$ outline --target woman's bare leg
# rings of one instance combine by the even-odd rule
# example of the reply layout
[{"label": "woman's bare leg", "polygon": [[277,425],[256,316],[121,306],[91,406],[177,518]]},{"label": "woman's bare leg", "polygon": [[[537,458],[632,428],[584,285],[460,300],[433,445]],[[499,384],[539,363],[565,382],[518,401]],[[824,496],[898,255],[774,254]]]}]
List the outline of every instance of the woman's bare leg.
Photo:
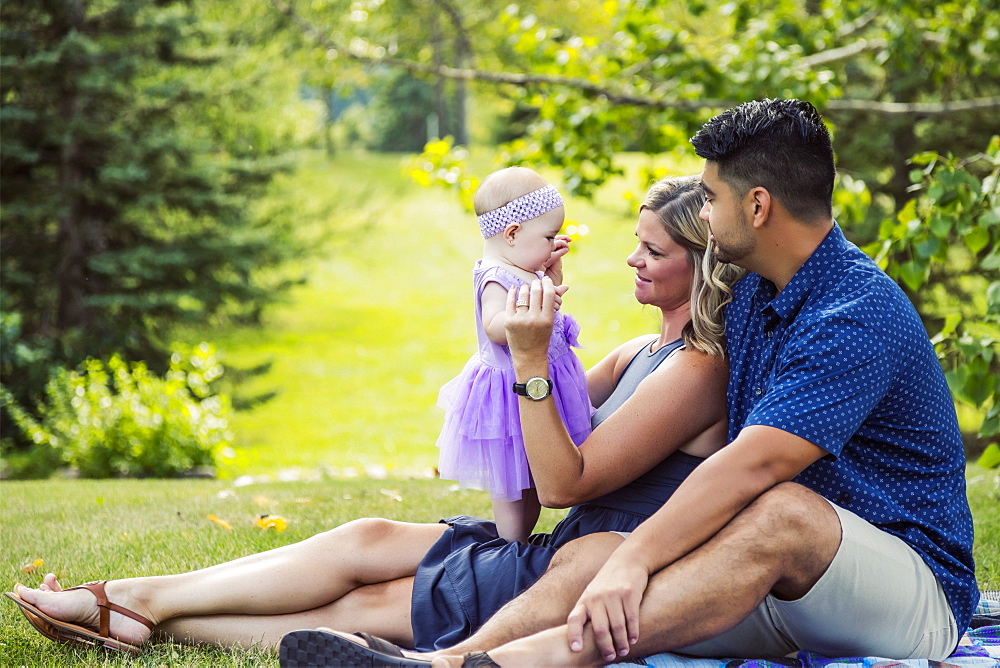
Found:
[{"label": "woman's bare leg", "polygon": [[299,629],[325,627],[349,633],[364,631],[406,647],[413,647],[413,636],[410,613],[413,578],[407,577],[384,583],[360,587],[331,603],[308,611],[275,615],[217,615],[202,617],[178,617],[162,623],[155,629],[153,639],[168,639],[187,644],[210,643],[224,646],[259,647],[275,647],[286,633]]},{"label": "woman's bare leg", "polygon": [[[445,524],[411,524],[378,519],[366,519],[354,521],[301,542],[203,569],[180,574],[108,581],[106,588],[108,599],[159,624],[178,617],[202,617],[212,615],[281,615],[310,611],[332,603],[361,586],[388,582],[413,576],[421,559],[446,528]],[[95,597],[89,591],[79,590],[61,592],[52,578],[52,590],[19,588],[20,596],[55,618],[96,628],[98,617]],[[147,639],[150,631],[138,622],[113,612],[111,618],[111,636],[137,645]],[[212,642],[210,630],[203,626],[199,636],[203,642]]]}]

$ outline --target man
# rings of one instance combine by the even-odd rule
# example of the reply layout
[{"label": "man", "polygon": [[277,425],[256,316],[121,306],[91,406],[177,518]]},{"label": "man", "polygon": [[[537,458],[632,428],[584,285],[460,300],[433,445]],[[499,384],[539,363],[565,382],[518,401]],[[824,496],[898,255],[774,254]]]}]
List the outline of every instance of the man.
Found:
[{"label": "man", "polygon": [[[971,554],[972,521],[965,495],[964,454],[950,394],[919,317],[900,289],[845,237],[832,218],[831,199],[835,170],[830,136],[815,108],[799,100],[765,100],[743,104],[714,118],[691,140],[706,163],[702,177],[707,198],[701,214],[711,227],[718,257],[753,272],[739,283],[725,316],[731,364],[728,397],[731,443],[700,465],[662,508],[621,543],[598,536],[577,540],[573,554],[594,556],[614,550],[573,607],[565,624],[497,647],[485,642],[468,665],[590,664],[671,650],[702,656],[777,657],[803,649],[826,655],[943,659],[953,651],[978,599]],[[437,657],[435,665],[461,665],[462,655]],[[556,571],[538,583],[555,591]],[[532,300],[552,290],[533,285]],[[515,368],[519,380],[532,374],[530,369]]]}]

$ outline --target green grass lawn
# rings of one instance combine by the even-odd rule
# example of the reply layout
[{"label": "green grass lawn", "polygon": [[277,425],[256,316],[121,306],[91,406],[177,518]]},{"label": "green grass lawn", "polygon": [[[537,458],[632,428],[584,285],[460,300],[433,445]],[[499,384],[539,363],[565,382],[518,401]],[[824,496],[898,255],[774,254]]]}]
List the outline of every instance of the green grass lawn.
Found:
[{"label": "green grass lawn", "polygon": [[[434,406],[439,387],[458,372],[475,347],[469,270],[482,249],[477,226],[449,194],[416,187],[402,177],[399,157],[343,155],[331,163],[309,154],[286,187],[305,212],[331,210],[307,232],[330,237],[315,260],[303,266],[311,279],[268,313],[261,327],[207,326],[176,333],[181,342],[213,341],[232,370],[271,364],[268,371],[237,388],[243,398],[273,393],[272,399],[233,416],[234,455],[222,463],[219,481],[96,481],[56,480],[0,483],[0,532],[3,588],[8,591],[17,580],[32,585],[49,569],[68,582],[189,570],[292,542],[360,516],[430,522],[453,513],[490,514],[487,494],[454,490],[452,484],[432,478],[438,450],[433,446],[444,415]],[[590,227],[568,258],[565,308],[581,322],[584,364],[592,364],[620,341],[657,328],[656,313],[643,311],[632,299],[632,272],[623,261],[633,247],[634,218],[621,196],[631,183],[622,178],[605,187],[596,203],[568,200],[568,219]],[[233,652],[166,645],[147,650],[139,659],[107,659],[98,653],[70,651],[41,639],[6,601],[1,605],[0,665],[165,665],[240,666],[277,665],[274,656],[251,651]],[[969,494],[977,524],[976,556],[982,588],[1000,589],[1000,472],[969,466]],[[278,514],[290,522],[284,533],[262,532],[252,521],[260,513]],[[546,510],[540,528],[549,528],[563,513]],[[206,518],[212,513],[233,527],[227,531]],[[476,156],[482,174],[492,168],[488,157]],[[690,162],[674,171],[696,173],[698,165]],[[21,571],[36,560],[44,562],[34,573]]]},{"label": "green grass lawn", "polygon": [[[485,494],[458,489],[441,480],[327,480],[260,483],[237,487],[230,481],[105,481],[59,480],[3,483],[0,504],[0,539],[4,547],[0,561],[0,584],[6,592],[17,582],[35,585],[46,571],[55,572],[64,583],[191,570],[297,541],[357,517],[378,516],[410,521],[436,521],[439,517],[458,513],[489,514],[489,500]],[[107,665],[141,665],[252,666],[277,664],[275,655],[255,650],[228,651],[168,644],[151,647],[137,658],[107,657],[96,651],[72,650],[47,641],[31,629],[14,606],[5,600],[0,605],[0,666]],[[1000,590],[1000,472],[970,466],[968,478],[977,534],[975,550],[981,588]],[[280,534],[259,529],[252,521],[263,512],[287,519],[288,529]],[[545,511],[539,528],[548,530],[562,515],[562,511]],[[228,531],[207,518],[211,513],[232,526]],[[30,566],[37,560],[44,562],[33,571]]]}]

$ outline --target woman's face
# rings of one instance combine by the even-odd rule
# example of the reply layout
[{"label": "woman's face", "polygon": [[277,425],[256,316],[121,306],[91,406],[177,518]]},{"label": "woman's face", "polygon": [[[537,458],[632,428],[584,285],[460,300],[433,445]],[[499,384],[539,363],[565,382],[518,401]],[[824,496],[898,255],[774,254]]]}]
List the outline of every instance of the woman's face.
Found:
[{"label": "woman's face", "polygon": [[670,237],[657,214],[649,209],[640,211],[636,232],[638,243],[636,250],[627,258],[627,263],[636,270],[635,287],[635,298],[640,303],[656,306],[668,312],[689,303],[693,277],[687,252]]}]

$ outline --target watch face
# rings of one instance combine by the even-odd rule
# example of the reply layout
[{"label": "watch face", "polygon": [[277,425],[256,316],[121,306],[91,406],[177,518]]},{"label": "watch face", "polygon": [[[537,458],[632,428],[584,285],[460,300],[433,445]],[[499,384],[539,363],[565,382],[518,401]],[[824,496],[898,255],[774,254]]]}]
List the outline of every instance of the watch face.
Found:
[{"label": "watch face", "polygon": [[549,384],[547,380],[537,377],[527,380],[525,389],[528,397],[536,400],[544,398],[549,395]]}]

